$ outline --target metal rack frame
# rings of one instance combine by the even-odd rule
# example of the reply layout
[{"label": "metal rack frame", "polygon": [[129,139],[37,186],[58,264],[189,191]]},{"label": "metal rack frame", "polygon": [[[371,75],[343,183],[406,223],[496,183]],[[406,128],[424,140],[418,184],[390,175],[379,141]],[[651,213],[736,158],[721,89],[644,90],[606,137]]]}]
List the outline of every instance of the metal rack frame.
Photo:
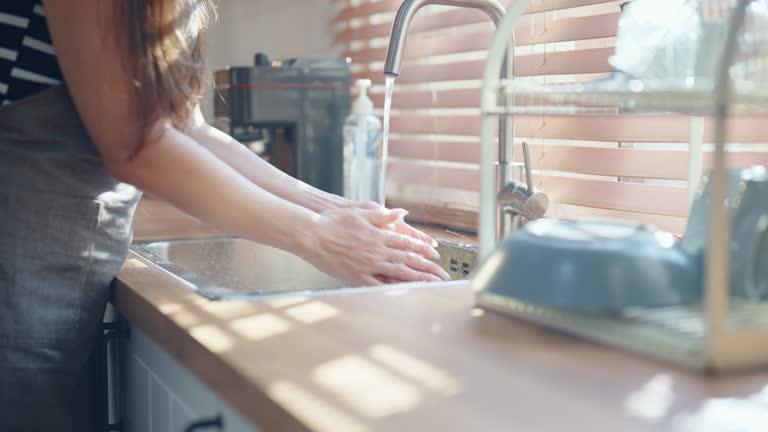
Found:
[{"label": "metal rack frame", "polygon": [[[710,210],[709,251],[705,264],[705,296],[702,306],[650,309],[629,308],[612,314],[590,314],[543,308],[484,292],[477,292],[477,303],[481,306],[606,344],[664,359],[694,369],[715,371],[746,368],[768,363],[768,304],[760,303],[732,304],[730,296],[730,246],[729,213],[723,204],[727,194],[726,145],[728,118],[731,113],[768,113],[768,90],[732,82],[730,78],[739,32],[744,24],[747,10],[752,0],[738,0],[729,19],[726,41],[713,84],[681,88],[637,85],[607,90],[592,90],[581,85],[561,86],[554,90],[540,86],[520,84],[514,80],[499,80],[499,73],[515,25],[528,6],[529,0],[519,0],[512,3],[498,28],[490,49],[484,73],[481,95],[481,135],[480,248],[481,258],[486,258],[495,246],[495,192],[493,138],[494,119],[498,116],[557,114],[586,115],[619,109],[654,111],[658,110],[691,116],[691,130],[701,129],[695,117],[707,115],[714,117],[714,168],[712,178],[712,205]],[[501,107],[498,97],[500,89],[512,96],[540,97],[544,104],[559,105],[557,111],[535,106],[516,107],[506,102]],[[702,168],[694,163],[689,165],[691,175],[699,176]],[[690,151],[701,152],[699,141]]]}]

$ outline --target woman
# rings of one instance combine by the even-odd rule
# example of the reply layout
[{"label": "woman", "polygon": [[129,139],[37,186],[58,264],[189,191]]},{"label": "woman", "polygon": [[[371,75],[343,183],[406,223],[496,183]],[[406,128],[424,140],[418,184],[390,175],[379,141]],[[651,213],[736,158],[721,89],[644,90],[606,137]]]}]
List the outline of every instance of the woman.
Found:
[{"label": "woman", "polygon": [[448,276],[427,258],[437,257],[429,237],[403,224],[401,211],[390,211],[370,203],[354,203],[326,194],[284,175],[203,120],[198,104],[207,76],[201,52],[203,34],[211,11],[207,0],[45,0],[44,7],[33,0],[11,0],[0,5],[0,91],[5,98],[0,117],[0,431],[92,431],[94,414],[88,402],[91,370],[86,361],[97,337],[110,283],[125,258],[133,213],[141,188],[220,230],[295,253],[328,273],[356,285],[375,285],[392,281],[434,281]]}]

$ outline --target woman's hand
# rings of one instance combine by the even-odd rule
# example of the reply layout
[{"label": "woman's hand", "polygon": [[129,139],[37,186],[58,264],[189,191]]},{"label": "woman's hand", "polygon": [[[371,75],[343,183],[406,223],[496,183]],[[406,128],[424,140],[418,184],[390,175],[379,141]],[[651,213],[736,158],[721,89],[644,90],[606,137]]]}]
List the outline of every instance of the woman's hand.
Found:
[{"label": "woman's hand", "polygon": [[430,282],[450,279],[449,275],[439,266],[428,259],[438,259],[439,255],[432,245],[418,238],[385,228],[402,220],[402,213],[384,209],[370,210],[355,208],[340,208],[323,212],[311,234],[313,238],[307,251],[300,255],[324,272],[358,286],[370,286],[379,285],[391,281],[414,282],[425,281]]},{"label": "woman's hand", "polygon": [[[387,223],[388,224],[381,227],[418,240],[429,244],[433,247],[437,247],[437,242],[431,237],[425,233],[407,224],[404,219],[409,213],[403,209],[394,209],[390,211],[399,217],[391,220]],[[349,207],[374,211],[389,211],[382,206],[374,202],[366,201],[350,201],[348,205]]]}]

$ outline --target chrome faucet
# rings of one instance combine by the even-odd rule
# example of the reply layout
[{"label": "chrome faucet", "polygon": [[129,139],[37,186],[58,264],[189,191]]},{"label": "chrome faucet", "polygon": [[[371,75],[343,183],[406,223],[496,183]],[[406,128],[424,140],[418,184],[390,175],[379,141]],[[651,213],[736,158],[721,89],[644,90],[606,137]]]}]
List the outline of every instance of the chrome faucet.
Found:
[{"label": "chrome faucet", "polygon": [[[497,241],[519,226],[522,218],[537,219],[545,214],[549,202],[546,195],[533,189],[530,173],[530,166],[526,144],[524,144],[524,167],[526,174],[527,186],[517,181],[521,176],[520,164],[513,162],[513,127],[508,116],[501,116],[499,122],[497,173],[496,232]],[[405,0],[399,9],[393,24],[384,70],[385,75],[395,76],[399,75],[409,27],[413,18],[420,9],[428,5],[442,5],[478,9],[486,13],[497,28],[506,14],[504,7],[496,0]],[[512,76],[509,58],[514,58],[514,48],[504,60],[501,71],[502,82]],[[498,96],[500,101],[506,102],[507,94],[502,91]],[[510,46],[514,47],[514,35],[512,35],[513,41]]]},{"label": "chrome faucet", "polygon": [[521,223],[521,219],[534,220],[543,217],[548,209],[549,203],[549,197],[544,193],[535,189],[532,176],[529,150],[527,142],[523,142],[522,145],[524,161],[524,166],[526,183],[524,184],[514,180],[510,180],[498,193],[497,198],[497,205],[501,206],[504,216],[504,224],[511,230],[517,229]]},{"label": "chrome faucet", "polygon": [[[478,9],[486,13],[494,23],[494,25],[498,27],[506,13],[504,8],[497,0],[405,0],[399,9],[393,24],[385,65],[384,74],[396,76],[399,74],[408,31],[412,20],[418,11],[425,6],[430,5],[442,5]],[[503,77],[507,77],[506,72]]]}]

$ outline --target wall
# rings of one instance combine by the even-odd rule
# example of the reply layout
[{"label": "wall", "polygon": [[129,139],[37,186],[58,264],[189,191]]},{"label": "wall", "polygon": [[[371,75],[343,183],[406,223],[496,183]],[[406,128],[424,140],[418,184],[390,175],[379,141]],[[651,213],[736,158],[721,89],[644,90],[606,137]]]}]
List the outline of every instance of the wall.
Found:
[{"label": "wall", "polygon": [[[210,66],[215,70],[229,65],[247,65],[252,63],[254,53],[260,51],[268,52],[272,58],[335,55],[332,46],[333,33],[331,25],[331,21],[334,11],[330,0],[218,0],[217,19],[211,27],[207,49]],[[207,118],[211,119],[211,91],[202,105]]]}]

